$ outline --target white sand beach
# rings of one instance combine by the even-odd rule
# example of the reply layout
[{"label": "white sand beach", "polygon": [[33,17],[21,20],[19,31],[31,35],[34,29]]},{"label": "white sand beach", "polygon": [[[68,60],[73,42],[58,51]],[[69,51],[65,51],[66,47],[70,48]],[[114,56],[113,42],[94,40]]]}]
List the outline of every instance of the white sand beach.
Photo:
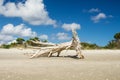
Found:
[{"label": "white sand beach", "polygon": [[[34,51],[30,49],[22,49],[24,50],[16,49],[0,49],[0,80],[120,80],[120,50],[82,50],[82,52],[85,57],[85,59],[75,59],[68,56],[70,56],[75,55],[75,51],[71,50],[67,51],[63,51],[60,57],[49,57],[51,58],[46,57],[42,57],[34,59],[29,59],[29,57],[28,55],[24,55],[24,53],[28,53]],[[63,57],[64,56],[66,57]]]}]

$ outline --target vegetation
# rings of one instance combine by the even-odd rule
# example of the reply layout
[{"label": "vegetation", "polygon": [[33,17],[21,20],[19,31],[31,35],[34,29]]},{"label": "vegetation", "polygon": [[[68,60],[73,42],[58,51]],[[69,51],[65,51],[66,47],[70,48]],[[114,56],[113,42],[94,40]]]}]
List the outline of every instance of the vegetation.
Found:
[{"label": "vegetation", "polygon": [[9,44],[12,46],[10,47],[16,47],[18,44],[14,42],[14,43]]},{"label": "vegetation", "polygon": [[33,37],[35,38],[31,38],[28,40],[39,41],[40,41],[38,37]]},{"label": "vegetation", "polygon": [[[109,41],[107,45],[103,47],[98,46],[97,44],[93,44],[84,42],[81,43],[82,47],[82,49],[120,49],[120,32],[118,33],[116,33],[113,37],[115,38],[113,40]],[[9,44],[5,44],[1,45],[1,48],[5,48],[8,49],[12,47],[26,47],[27,44],[33,46],[42,46],[37,44],[32,43],[32,41],[30,40],[36,41],[40,41],[38,37],[33,37],[35,38],[31,38],[25,41],[23,38],[18,38],[17,37],[16,42],[12,43],[8,45]],[[48,42],[48,40],[40,40],[43,42]]]},{"label": "vegetation", "polygon": [[46,42],[45,43],[49,41],[47,40],[42,40],[42,42]]},{"label": "vegetation", "polygon": [[10,45],[4,44],[3,43],[2,48],[8,49],[12,46]]},{"label": "vegetation", "polygon": [[110,49],[120,49],[120,31],[118,34],[117,32],[114,36],[114,40],[109,41],[109,42],[105,47],[105,48]]},{"label": "vegetation", "polygon": [[24,41],[26,41],[22,38],[18,38],[16,40],[18,45],[19,44],[23,44]]},{"label": "vegetation", "polygon": [[87,43],[86,42],[82,42],[81,44],[83,49],[98,49],[102,48],[98,46],[99,45]]},{"label": "vegetation", "polygon": [[117,46],[115,41],[113,39],[112,41],[108,41],[110,42],[103,48],[110,49],[115,49],[116,47]]},{"label": "vegetation", "polygon": [[118,34],[117,32],[114,36],[115,39],[118,40],[120,39],[120,31]]},{"label": "vegetation", "polygon": [[35,38],[30,38],[30,39],[26,41],[26,44],[33,46],[39,46],[41,45],[35,44],[33,44],[32,41],[40,41],[38,37],[33,37]]}]

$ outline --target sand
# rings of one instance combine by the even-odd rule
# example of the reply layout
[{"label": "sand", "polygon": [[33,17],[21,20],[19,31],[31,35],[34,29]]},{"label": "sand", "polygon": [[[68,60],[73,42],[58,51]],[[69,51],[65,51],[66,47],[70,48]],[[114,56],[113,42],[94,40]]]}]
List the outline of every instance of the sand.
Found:
[{"label": "sand", "polygon": [[0,49],[0,80],[120,80],[120,50],[83,50],[82,53],[84,54],[85,58],[86,59],[76,59],[69,57],[64,57],[62,56],[75,55],[75,51],[71,50],[67,51],[68,52],[64,51],[62,52],[61,57],[53,57],[49,58],[45,57],[41,57],[36,59],[29,59],[29,56],[23,54],[26,53],[34,51],[29,49],[24,50],[16,49]]}]

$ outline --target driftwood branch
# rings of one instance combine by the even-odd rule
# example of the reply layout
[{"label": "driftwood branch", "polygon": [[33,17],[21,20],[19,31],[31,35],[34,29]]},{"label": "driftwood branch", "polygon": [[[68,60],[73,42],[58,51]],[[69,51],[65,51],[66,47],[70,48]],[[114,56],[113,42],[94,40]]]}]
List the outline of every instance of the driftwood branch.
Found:
[{"label": "driftwood branch", "polygon": [[35,41],[31,40],[32,43],[41,45],[48,46],[54,46],[57,45],[52,43],[48,43],[37,41]]}]

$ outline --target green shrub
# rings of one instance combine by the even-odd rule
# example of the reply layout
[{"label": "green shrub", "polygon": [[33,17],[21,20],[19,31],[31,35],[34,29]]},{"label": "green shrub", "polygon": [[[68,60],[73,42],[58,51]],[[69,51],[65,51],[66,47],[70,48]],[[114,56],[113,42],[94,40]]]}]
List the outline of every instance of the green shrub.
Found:
[{"label": "green shrub", "polygon": [[2,48],[8,49],[12,46],[5,44],[4,44],[3,43]]}]

